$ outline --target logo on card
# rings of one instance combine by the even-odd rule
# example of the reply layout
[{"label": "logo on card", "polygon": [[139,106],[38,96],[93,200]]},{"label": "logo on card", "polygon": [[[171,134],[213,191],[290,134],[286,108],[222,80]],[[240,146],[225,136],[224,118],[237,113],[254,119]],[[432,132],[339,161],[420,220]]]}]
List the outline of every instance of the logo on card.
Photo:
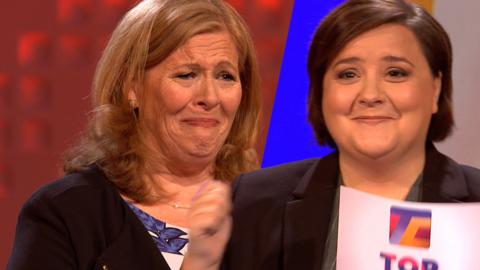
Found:
[{"label": "logo on card", "polygon": [[392,206],[390,210],[390,223],[389,242],[392,244],[415,247],[426,248],[430,248],[431,222],[431,211],[427,210]]}]

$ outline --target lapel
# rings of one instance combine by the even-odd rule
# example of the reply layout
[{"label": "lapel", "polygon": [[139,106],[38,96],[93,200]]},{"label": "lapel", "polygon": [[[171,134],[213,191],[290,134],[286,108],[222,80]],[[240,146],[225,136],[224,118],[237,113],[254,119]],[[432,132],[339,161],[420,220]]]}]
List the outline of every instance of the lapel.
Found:
[{"label": "lapel", "polygon": [[[122,229],[119,235],[103,252],[98,258],[94,269],[115,269],[119,270],[144,269],[170,270],[170,268],[143,225],[137,217],[126,204],[122,200],[123,214],[123,220]],[[118,195],[119,199],[121,200],[120,196]]]},{"label": "lapel", "polygon": [[284,219],[283,249],[284,251],[283,262],[285,270],[294,269],[320,269],[324,250],[325,241],[327,237],[330,220],[330,216],[336,189],[338,185],[338,155],[336,152],[321,159],[306,173],[293,193],[293,199],[287,202]]},{"label": "lapel", "polygon": [[469,196],[468,188],[465,177],[461,168],[457,163],[444,155],[438,152],[432,143],[427,144],[426,154],[426,158],[423,176],[423,181],[422,202],[464,202]]}]

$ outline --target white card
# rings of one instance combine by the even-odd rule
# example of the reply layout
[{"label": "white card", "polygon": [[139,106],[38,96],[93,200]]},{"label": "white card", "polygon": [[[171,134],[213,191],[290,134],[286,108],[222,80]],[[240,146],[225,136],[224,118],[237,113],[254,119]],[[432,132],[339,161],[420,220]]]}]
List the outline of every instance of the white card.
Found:
[{"label": "white card", "polygon": [[480,203],[421,203],[407,202],[388,199],[362,192],[349,188],[341,187],[340,194],[339,225],[337,255],[337,270],[473,270],[480,269]]}]

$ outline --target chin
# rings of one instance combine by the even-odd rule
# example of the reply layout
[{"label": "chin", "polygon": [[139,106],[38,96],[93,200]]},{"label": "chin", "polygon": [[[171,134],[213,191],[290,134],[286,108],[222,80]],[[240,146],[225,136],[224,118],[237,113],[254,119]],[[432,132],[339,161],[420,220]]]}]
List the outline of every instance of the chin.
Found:
[{"label": "chin", "polygon": [[206,136],[202,137],[200,136],[196,136],[190,138],[179,145],[179,150],[185,154],[187,159],[189,159],[193,162],[214,162],[217,154],[221,148],[224,142],[223,138],[219,138],[218,136]]},{"label": "chin", "polygon": [[368,151],[357,151],[360,153],[364,156],[370,159],[371,160],[379,160],[386,156],[391,152],[387,151],[370,151],[366,150]]},{"label": "chin", "polygon": [[358,143],[355,147],[355,152],[360,153],[360,154],[369,158],[375,160],[381,159],[389,154],[394,150],[395,146],[393,143],[386,141],[376,140],[378,141],[364,141],[359,144]]},{"label": "chin", "polygon": [[190,156],[194,158],[203,159],[214,160],[217,154],[221,147],[216,144],[201,142],[202,141],[198,142],[197,142],[189,147],[188,148],[186,152]]},{"label": "chin", "polygon": [[213,152],[214,151],[197,150],[193,150],[188,152],[188,155],[194,158],[203,159],[214,159],[215,155]]}]

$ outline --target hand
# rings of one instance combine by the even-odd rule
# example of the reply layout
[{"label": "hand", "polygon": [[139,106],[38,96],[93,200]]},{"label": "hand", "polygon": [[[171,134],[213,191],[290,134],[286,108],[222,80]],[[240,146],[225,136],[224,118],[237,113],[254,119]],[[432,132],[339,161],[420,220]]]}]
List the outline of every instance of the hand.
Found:
[{"label": "hand", "polygon": [[182,266],[182,270],[197,270],[218,269],[221,261],[226,244],[230,236],[232,221],[230,214],[231,208],[230,189],[228,185],[219,181],[210,181],[206,187],[202,190],[194,200],[188,214],[189,228],[189,243],[188,250],[184,258]]}]

